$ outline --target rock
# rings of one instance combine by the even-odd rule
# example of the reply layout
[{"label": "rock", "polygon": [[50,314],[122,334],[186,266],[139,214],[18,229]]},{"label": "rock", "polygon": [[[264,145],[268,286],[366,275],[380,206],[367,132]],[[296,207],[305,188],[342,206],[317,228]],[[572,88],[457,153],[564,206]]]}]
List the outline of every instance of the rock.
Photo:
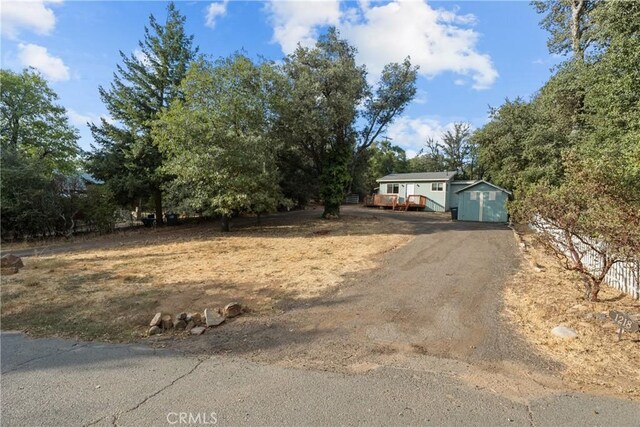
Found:
[{"label": "rock", "polygon": [[0,274],[4,276],[7,275],[11,275],[16,274],[19,272],[19,268],[15,266],[11,267],[4,267],[0,268]]},{"label": "rock", "polygon": [[222,316],[216,311],[212,309],[207,308],[204,313],[205,315],[206,326],[209,327],[213,326],[217,326],[224,322],[225,318]]},{"label": "rock", "polygon": [[163,329],[167,330],[172,328],[173,326],[172,318],[171,315],[164,315],[163,317],[162,315],[161,325]]},{"label": "rock", "polygon": [[173,323],[173,327],[174,329],[183,330],[186,328],[186,321],[181,319],[175,319]]},{"label": "rock", "polygon": [[151,321],[149,325],[150,326],[158,326],[161,324],[162,318],[162,314],[161,312],[157,312]]},{"label": "rock", "polygon": [[238,303],[234,302],[226,305],[223,310],[223,316],[227,318],[231,318],[240,315],[242,312],[242,306]]},{"label": "rock", "polygon": [[199,313],[188,313],[185,319],[188,322],[194,322],[195,325],[199,325],[202,324],[202,315]]},{"label": "rock", "polygon": [[7,254],[9,255],[3,256],[0,260],[0,268],[15,267],[19,269],[25,266],[24,265],[20,257],[16,256],[12,254]]},{"label": "rock", "polygon": [[186,324],[185,329],[187,331],[188,331],[192,329],[196,326],[194,322],[192,321],[190,321]]},{"label": "rock", "polygon": [[554,335],[564,339],[569,339],[576,338],[578,335],[576,331],[571,328],[567,327],[563,325],[559,325],[552,329],[551,332]]},{"label": "rock", "polygon": [[195,335],[199,335],[203,334],[206,329],[205,327],[199,326],[197,327],[195,327],[190,330],[191,334]]},{"label": "rock", "polygon": [[182,312],[176,315],[176,317],[177,320],[185,320],[185,322],[187,318],[187,314],[186,312]]},{"label": "rock", "polygon": [[148,330],[148,334],[149,336],[158,334],[162,333],[162,329],[158,326],[154,325]]}]

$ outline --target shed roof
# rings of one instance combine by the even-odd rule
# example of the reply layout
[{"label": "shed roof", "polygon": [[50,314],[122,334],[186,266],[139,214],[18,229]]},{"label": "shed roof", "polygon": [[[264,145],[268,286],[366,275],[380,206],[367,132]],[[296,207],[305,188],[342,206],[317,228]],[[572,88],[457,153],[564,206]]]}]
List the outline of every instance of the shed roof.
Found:
[{"label": "shed roof", "polygon": [[460,193],[461,192],[469,189],[482,183],[486,184],[510,195],[512,194],[512,192],[489,182],[484,180],[480,180],[461,189],[456,191],[456,193]]},{"label": "shed roof", "polygon": [[462,185],[467,186],[473,184],[474,184],[479,181],[477,180],[453,180],[455,181],[451,182],[451,185]]},{"label": "shed roof", "polygon": [[381,178],[377,179],[377,182],[409,182],[432,181],[447,181],[452,180],[456,173],[455,171],[445,171],[443,172],[433,172],[411,173],[406,173],[390,174]]}]

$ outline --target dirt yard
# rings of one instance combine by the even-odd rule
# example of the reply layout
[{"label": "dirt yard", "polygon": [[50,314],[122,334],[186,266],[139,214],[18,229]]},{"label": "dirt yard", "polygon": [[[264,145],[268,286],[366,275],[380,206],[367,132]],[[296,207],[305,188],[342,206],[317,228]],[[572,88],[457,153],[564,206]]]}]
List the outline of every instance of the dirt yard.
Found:
[{"label": "dirt yard", "polygon": [[380,261],[380,255],[406,243],[411,237],[403,233],[403,225],[391,219],[384,219],[371,215],[360,217],[346,215],[340,221],[319,220],[317,211],[285,213],[266,220],[261,226],[245,222],[229,234],[218,232],[218,224],[170,227],[156,230],[146,229],[123,235],[114,235],[111,240],[100,239],[84,241],[71,253],[52,247],[54,254],[25,257],[25,266],[17,275],[2,277],[2,329],[21,329],[36,335],[57,335],[111,341],[127,341],[143,336],[154,312],[202,311],[206,307],[219,307],[229,302],[238,301],[254,313],[270,312],[279,301],[309,299],[338,285],[346,274],[372,268]]},{"label": "dirt yard", "polygon": [[[609,310],[617,310],[633,315],[640,315],[640,303],[611,287],[604,285],[599,295],[600,301],[595,303],[585,301],[582,297],[583,292],[577,274],[564,270],[557,259],[535,244],[532,234],[524,232],[520,237],[526,262],[520,271],[505,288],[506,316],[517,325],[520,333],[536,346],[534,347],[564,366],[561,372],[563,380],[577,385],[579,389],[602,391],[636,398],[640,398],[640,333],[624,334],[619,342],[615,324],[608,317]],[[579,334],[576,339],[559,339],[548,333],[552,328],[560,324],[573,328]]]},{"label": "dirt yard", "polygon": [[[339,221],[318,220],[319,211],[293,212],[269,216],[260,227],[251,219],[239,222],[230,234],[218,233],[218,224],[211,224],[135,230],[106,239],[86,240],[67,246],[52,246],[24,259],[25,267],[16,275],[2,278],[2,329],[26,330],[33,335],[58,335],[109,341],[138,341],[197,354],[227,354],[262,362],[308,369],[359,373],[385,366],[446,371],[471,384],[524,400],[556,393],[568,387],[637,399],[640,395],[640,357],[638,337],[624,335],[620,343],[612,322],[601,314],[613,308],[633,314],[640,314],[640,304],[607,287],[601,293],[601,302],[594,304],[583,302],[574,277],[561,270],[555,261],[529,244],[522,257],[512,231],[504,225],[452,222],[447,214],[379,211],[350,206]],[[219,307],[234,300],[246,306],[251,311],[197,337],[178,332],[144,337],[151,316],[158,311],[173,313]],[[548,332],[560,323],[578,330],[579,338],[563,342]]]}]

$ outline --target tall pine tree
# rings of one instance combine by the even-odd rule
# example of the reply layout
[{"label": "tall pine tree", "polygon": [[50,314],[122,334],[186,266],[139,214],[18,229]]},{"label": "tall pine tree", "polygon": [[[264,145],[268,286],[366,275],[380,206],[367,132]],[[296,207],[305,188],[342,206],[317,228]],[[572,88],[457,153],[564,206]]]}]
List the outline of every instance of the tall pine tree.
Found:
[{"label": "tall pine tree", "polygon": [[100,96],[115,123],[102,119],[101,123],[89,125],[98,145],[89,156],[89,170],[97,177],[108,183],[121,203],[152,197],[158,223],[162,221],[163,210],[162,199],[162,185],[168,179],[162,172],[163,157],[152,138],[151,128],[160,111],[168,107],[174,99],[180,96],[179,86],[186,74],[189,64],[197,55],[197,48],[192,47],[194,37],[186,35],[184,30],[185,18],[176,8],[174,2],[167,6],[167,18],[164,25],[159,24],[152,14],[149,19],[149,27],[145,27],[144,39],[139,42],[139,49],[128,55],[121,52],[122,64],[118,66],[112,83],[109,88],[99,87]]}]

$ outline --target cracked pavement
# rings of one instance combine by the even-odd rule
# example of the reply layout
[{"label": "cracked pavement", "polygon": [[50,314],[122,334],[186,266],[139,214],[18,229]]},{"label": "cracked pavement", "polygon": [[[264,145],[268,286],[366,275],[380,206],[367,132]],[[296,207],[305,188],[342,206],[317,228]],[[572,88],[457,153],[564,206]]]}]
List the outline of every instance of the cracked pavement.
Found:
[{"label": "cracked pavement", "polygon": [[[428,370],[387,366],[356,374],[307,370],[253,362],[229,356],[192,357],[175,351],[132,345],[82,343],[59,339],[32,339],[19,332],[3,332],[1,336],[2,396],[2,426],[147,426],[170,425],[219,425],[386,425],[390,424],[551,426],[560,425],[639,425],[640,407],[637,402],[571,392],[558,392],[525,400],[507,397],[490,388],[471,384],[454,375],[450,365],[434,366]],[[192,415],[184,423],[180,423],[180,412]]]}]

